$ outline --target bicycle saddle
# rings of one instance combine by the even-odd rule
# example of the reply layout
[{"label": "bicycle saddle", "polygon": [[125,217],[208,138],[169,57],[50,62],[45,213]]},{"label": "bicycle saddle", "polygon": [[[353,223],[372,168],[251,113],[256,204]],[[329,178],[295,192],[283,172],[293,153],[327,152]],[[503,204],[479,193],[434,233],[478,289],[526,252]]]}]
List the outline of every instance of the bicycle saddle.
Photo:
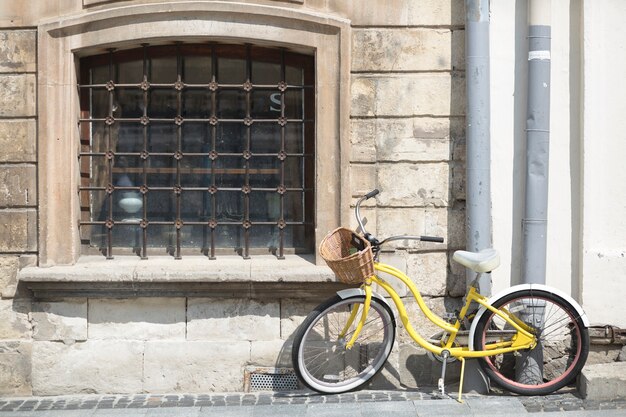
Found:
[{"label": "bicycle saddle", "polygon": [[490,272],[499,266],[500,262],[499,253],[493,247],[476,252],[464,251],[460,250],[456,251],[453,256],[453,260],[462,265],[476,272],[481,273]]}]

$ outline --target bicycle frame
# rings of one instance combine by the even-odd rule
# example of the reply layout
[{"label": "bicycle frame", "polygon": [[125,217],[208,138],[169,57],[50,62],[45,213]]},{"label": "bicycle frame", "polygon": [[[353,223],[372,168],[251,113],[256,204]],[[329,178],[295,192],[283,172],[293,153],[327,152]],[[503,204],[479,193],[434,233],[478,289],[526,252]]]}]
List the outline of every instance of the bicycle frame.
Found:
[{"label": "bicycle frame", "polygon": [[[531,349],[536,346],[537,340],[529,326],[507,311],[493,308],[488,302],[487,298],[479,294],[474,286],[470,287],[465,299],[465,303],[455,324],[450,324],[432,312],[424,302],[416,285],[401,271],[389,265],[375,262],[374,266],[376,270],[393,276],[403,282],[410,290],[419,307],[429,320],[449,334],[446,345],[438,346],[423,338],[412,326],[404,304],[400,297],[390,284],[378,276],[374,275],[363,284],[366,295],[363,311],[356,329],[350,341],[346,344],[346,348],[350,349],[357,339],[367,316],[371,299],[371,284],[377,284],[389,294],[397,308],[400,319],[404,325],[407,332],[418,345],[434,354],[439,355],[446,351],[452,356],[459,359],[474,358],[498,355],[524,349]],[[517,335],[510,342],[488,343],[485,350],[470,350],[468,346],[454,346],[457,334],[472,302],[475,302],[499,316],[517,331]],[[346,324],[343,333],[353,324],[359,309],[355,307]]]}]

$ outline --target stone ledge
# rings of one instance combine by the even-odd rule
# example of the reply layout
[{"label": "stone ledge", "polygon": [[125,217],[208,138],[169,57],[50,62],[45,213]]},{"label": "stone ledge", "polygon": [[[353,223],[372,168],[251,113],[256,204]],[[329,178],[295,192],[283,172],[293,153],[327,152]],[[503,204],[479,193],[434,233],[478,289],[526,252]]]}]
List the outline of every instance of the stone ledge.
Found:
[{"label": "stone ledge", "polygon": [[101,257],[86,256],[75,265],[47,267],[27,267],[18,272],[18,281],[32,292],[35,298],[42,299],[73,297],[101,297],[118,298],[164,296],[212,297],[233,298],[304,298],[329,294],[347,286],[337,281],[331,270],[325,266],[318,266],[303,257],[288,255],[284,261],[270,256],[262,256],[247,260],[237,257],[225,257],[212,261],[204,257],[187,257],[180,261],[167,257],[153,257],[145,261],[135,257],[117,257],[113,260],[107,260]]}]

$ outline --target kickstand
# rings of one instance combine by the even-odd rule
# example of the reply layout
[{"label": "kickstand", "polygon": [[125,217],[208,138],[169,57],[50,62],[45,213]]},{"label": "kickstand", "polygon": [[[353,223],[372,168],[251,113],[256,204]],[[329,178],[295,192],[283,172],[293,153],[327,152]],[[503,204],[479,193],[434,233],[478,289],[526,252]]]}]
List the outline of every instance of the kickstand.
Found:
[{"label": "kickstand", "polygon": [[459,388],[458,399],[457,401],[460,403],[463,403],[462,396],[464,378],[465,364],[465,358],[461,357],[459,359],[461,362],[461,371]]},{"label": "kickstand", "polygon": [[442,397],[446,396],[445,391],[445,382],[444,384],[445,378],[446,368],[447,364],[447,360],[449,356],[449,352],[447,350],[443,350],[441,354],[443,360],[442,363],[442,369],[441,376],[438,381],[438,388],[440,391]]}]

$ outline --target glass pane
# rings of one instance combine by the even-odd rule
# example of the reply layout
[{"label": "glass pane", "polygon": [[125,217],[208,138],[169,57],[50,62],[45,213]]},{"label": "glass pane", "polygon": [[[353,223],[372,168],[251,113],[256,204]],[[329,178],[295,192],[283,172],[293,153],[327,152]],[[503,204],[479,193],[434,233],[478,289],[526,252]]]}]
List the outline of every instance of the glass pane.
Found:
[{"label": "glass pane", "polygon": [[211,115],[211,98],[209,93],[205,90],[191,89],[183,90],[182,97],[182,104],[181,115],[186,119],[208,119]]},{"label": "glass pane", "polygon": [[152,58],[150,68],[151,72],[149,80],[151,84],[172,84],[177,81],[178,77],[177,68],[177,57],[175,56],[166,57]]},{"label": "glass pane", "polygon": [[281,94],[273,90],[253,90],[251,97],[251,117],[261,119],[277,119],[281,114]]},{"label": "glass pane", "polygon": [[149,188],[150,187],[172,187],[176,185],[176,161],[173,157],[165,156],[150,156],[149,161],[149,166],[148,170],[149,174],[147,178]]},{"label": "glass pane", "polygon": [[277,154],[281,149],[281,127],[276,123],[254,123],[251,128],[251,144],[250,148],[253,153],[270,153]]},{"label": "glass pane", "polygon": [[181,149],[183,153],[207,153],[211,151],[211,127],[205,123],[184,123],[182,126],[182,140]]},{"label": "glass pane", "polygon": [[215,185],[219,188],[227,187],[228,188],[240,188],[243,186],[245,179],[245,164],[243,158],[234,156],[232,157],[227,156],[221,157],[215,160]]},{"label": "glass pane", "polygon": [[119,63],[117,69],[117,79],[115,80],[116,84],[140,84],[143,80],[143,60],[135,60],[137,61],[123,62]]},{"label": "glass pane", "polygon": [[246,131],[246,127],[240,123],[219,123],[217,127],[216,150],[218,154],[225,153],[243,153],[246,147],[245,139]]},{"label": "glass pane", "polygon": [[171,225],[149,225],[147,229],[147,246],[153,248],[163,248],[162,253],[157,251],[157,254],[165,255],[167,252],[171,253],[172,249],[175,246],[176,238],[175,226]]},{"label": "glass pane", "polygon": [[244,91],[240,90],[225,90],[217,92],[217,117],[221,119],[242,119],[246,117],[246,95]]},{"label": "glass pane", "polygon": [[190,191],[184,190],[181,194],[181,218],[185,221],[208,221],[211,214],[211,204],[210,195],[205,191]]},{"label": "glass pane", "polygon": [[303,96],[302,91],[298,90],[287,90],[285,93],[285,116],[290,119],[303,119]]},{"label": "glass pane", "polygon": [[138,157],[122,155],[115,157],[113,168],[113,184],[117,187],[138,187],[142,185],[142,177],[141,173],[142,169],[142,160]]},{"label": "glass pane", "polygon": [[303,128],[302,123],[289,123],[286,125],[285,142],[285,149],[287,153],[293,153],[300,154],[304,152],[303,141],[304,143]]},{"label": "glass pane", "polygon": [[126,222],[122,221],[120,222],[116,222],[111,231],[112,241],[114,247],[136,248],[141,246],[142,238],[142,230],[138,224],[131,224],[136,222],[132,221]]},{"label": "glass pane", "polygon": [[280,64],[276,63],[270,63],[257,61],[253,61],[252,66],[252,79],[251,81],[255,84],[273,85],[277,85],[281,80],[281,70]]},{"label": "glass pane", "polygon": [[301,68],[290,66],[286,66],[286,80],[287,84],[292,85],[304,85],[304,72]]},{"label": "glass pane", "polygon": [[166,89],[158,88],[156,89],[151,89],[149,94],[148,117],[151,118],[162,118],[173,119],[177,114],[177,92],[172,89]]},{"label": "glass pane", "polygon": [[285,161],[285,186],[288,188],[298,188],[302,187],[302,183],[303,169],[302,171],[303,162],[301,158],[293,157],[288,157]]},{"label": "glass pane", "polygon": [[108,65],[106,66],[101,66],[95,67],[91,69],[91,81],[82,80],[80,81],[84,84],[90,83],[91,84],[105,84],[112,79],[109,74],[109,69]]},{"label": "glass pane", "polygon": [[177,129],[176,125],[172,123],[150,123],[148,129],[148,138],[149,152],[172,153],[176,151]]},{"label": "glass pane", "polygon": [[211,60],[211,56],[188,56],[184,58],[183,65],[184,74],[183,77],[183,81],[187,84],[208,84],[211,80],[212,75]]},{"label": "glass pane", "polygon": [[216,195],[216,212],[214,217],[218,221],[235,222],[239,222],[243,221],[244,215],[244,207],[242,193],[239,191],[219,191]]},{"label": "glass pane", "polygon": [[246,61],[242,59],[218,58],[218,83],[223,84],[243,84],[246,80]]},{"label": "glass pane", "polygon": [[116,126],[118,127],[117,134],[117,141],[116,152],[134,152],[138,153],[143,151],[144,145],[144,127],[141,125],[134,122],[121,122]]},{"label": "glass pane", "polygon": [[287,192],[284,196],[284,217],[286,221],[291,222],[305,222],[304,213],[304,205],[303,194],[300,192]]},{"label": "glass pane", "polygon": [[277,188],[280,184],[280,160],[276,157],[262,157],[256,156],[251,159],[250,177],[249,180],[250,186],[264,188]]},{"label": "glass pane", "polygon": [[150,190],[147,194],[147,219],[150,221],[175,221],[176,205],[175,195],[172,191],[160,190]]},{"label": "glass pane", "polygon": [[81,157],[90,159],[90,168],[91,166],[89,186],[94,187],[105,187],[109,184],[108,165],[108,160],[103,156],[93,156],[89,157]]},{"label": "glass pane", "polygon": [[97,89],[95,88],[91,90],[92,97],[91,102],[91,118],[96,119],[101,119],[109,116],[109,107],[110,95],[108,91],[103,89]]},{"label": "glass pane", "polygon": [[144,94],[143,90],[136,88],[116,88],[115,91],[114,111],[113,113],[115,118],[133,118],[137,119],[143,116],[144,112]]},{"label": "glass pane", "polygon": [[255,248],[267,248],[271,250],[277,249],[279,245],[279,230],[277,226],[271,225],[254,225],[250,230],[250,247]]},{"label": "glass pane", "polygon": [[[89,191],[90,200],[91,214],[90,221],[106,221],[108,214],[109,195],[104,191],[97,190],[95,191]],[[100,226],[94,226],[94,228],[98,228]]]},{"label": "glass pane", "polygon": [[244,242],[243,231],[242,226],[232,225],[223,225],[221,224],[216,227],[215,232],[215,246],[218,248],[231,248],[235,249],[243,247]]},{"label": "glass pane", "polygon": [[280,218],[280,201],[279,194],[274,191],[270,192],[260,191],[255,191],[250,194],[250,220],[253,222],[277,222]]},{"label": "glass pane", "polygon": [[198,156],[185,156],[180,160],[181,168],[181,174],[180,185],[183,187],[203,187],[208,188],[211,184],[210,169],[212,161],[208,157]]}]

